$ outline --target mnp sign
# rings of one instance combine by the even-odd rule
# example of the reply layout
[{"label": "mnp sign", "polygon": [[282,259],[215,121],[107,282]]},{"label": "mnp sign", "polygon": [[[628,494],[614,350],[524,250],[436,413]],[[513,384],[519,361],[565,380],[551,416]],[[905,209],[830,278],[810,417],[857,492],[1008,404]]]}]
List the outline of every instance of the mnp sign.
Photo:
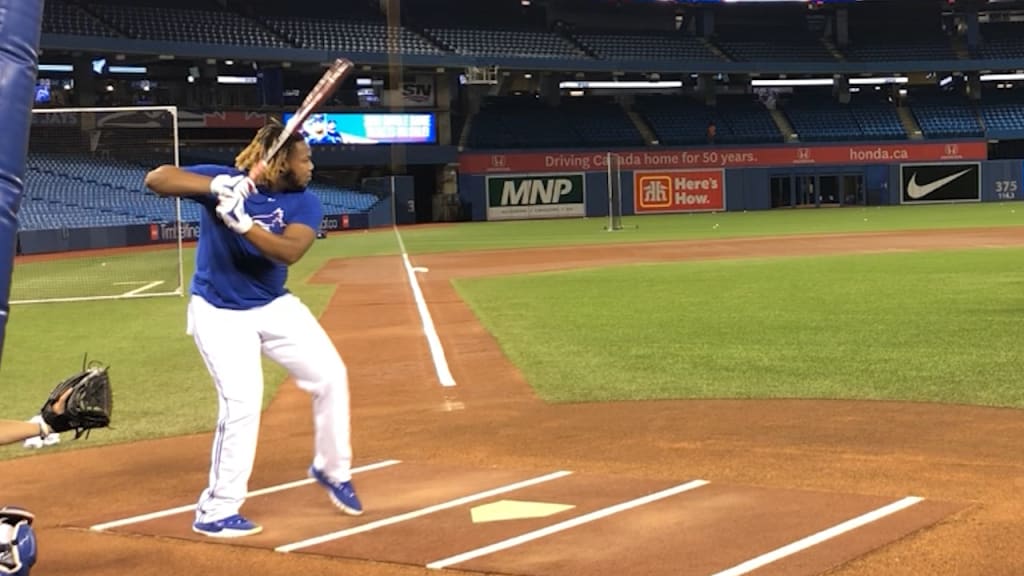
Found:
[{"label": "mnp sign", "polygon": [[555,174],[491,176],[486,177],[487,200],[487,220],[507,220],[580,217],[585,217],[585,179],[583,173]]},{"label": "mnp sign", "polygon": [[981,200],[981,174],[980,163],[943,163],[939,164],[904,164],[900,165],[901,177],[901,204],[943,203]]},{"label": "mnp sign", "polygon": [[725,210],[725,182],[723,170],[676,170],[674,171],[657,171],[645,172],[639,171],[634,173],[634,210],[635,214],[716,211]]}]

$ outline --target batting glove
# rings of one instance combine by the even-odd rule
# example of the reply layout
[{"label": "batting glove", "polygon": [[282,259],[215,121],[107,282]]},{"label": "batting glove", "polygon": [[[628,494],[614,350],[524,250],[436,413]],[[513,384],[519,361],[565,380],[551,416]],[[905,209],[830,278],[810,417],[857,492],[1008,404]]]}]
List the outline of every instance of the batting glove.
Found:
[{"label": "batting glove", "polygon": [[231,229],[238,234],[243,235],[247,233],[253,226],[253,220],[246,212],[244,204],[244,197],[239,194],[234,196],[229,196],[221,197],[216,208],[216,212],[219,218]]},{"label": "batting glove", "polygon": [[226,174],[221,174],[212,179],[210,185],[210,191],[220,201],[227,197],[232,197],[239,196],[243,199],[248,197],[256,192],[256,187],[253,181],[243,175],[238,175],[234,176]]}]

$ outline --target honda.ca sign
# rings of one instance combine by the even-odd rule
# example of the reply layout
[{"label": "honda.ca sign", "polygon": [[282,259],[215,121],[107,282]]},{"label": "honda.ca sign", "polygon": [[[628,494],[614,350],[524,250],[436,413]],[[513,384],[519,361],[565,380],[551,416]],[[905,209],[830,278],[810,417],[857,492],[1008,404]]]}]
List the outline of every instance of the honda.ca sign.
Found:
[{"label": "honda.ca sign", "polygon": [[981,200],[981,176],[980,163],[942,163],[940,164],[902,164],[900,168],[901,172],[901,204],[927,203],[943,203]]}]

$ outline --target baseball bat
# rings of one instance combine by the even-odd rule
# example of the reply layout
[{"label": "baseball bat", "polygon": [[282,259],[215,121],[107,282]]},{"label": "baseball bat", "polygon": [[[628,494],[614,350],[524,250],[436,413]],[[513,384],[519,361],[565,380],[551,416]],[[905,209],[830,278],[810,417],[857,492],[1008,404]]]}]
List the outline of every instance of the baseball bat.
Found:
[{"label": "baseball bat", "polygon": [[270,161],[315,109],[330,97],[340,86],[343,80],[354,68],[354,64],[349,60],[342,58],[338,58],[332,64],[308,94],[294,115],[289,119],[281,133],[264,153],[259,162],[250,169],[249,178],[255,182],[267,167]]}]

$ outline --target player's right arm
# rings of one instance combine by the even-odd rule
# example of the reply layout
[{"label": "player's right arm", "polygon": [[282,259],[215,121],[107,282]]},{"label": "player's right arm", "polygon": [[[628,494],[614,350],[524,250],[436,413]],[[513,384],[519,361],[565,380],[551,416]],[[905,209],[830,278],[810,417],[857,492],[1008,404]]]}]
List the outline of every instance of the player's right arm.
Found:
[{"label": "player's right arm", "polygon": [[243,197],[249,193],[251,189],[243,176],[237,173],[231,173],[229,168],[216,165],[199,165],[182,168],[172,165],[163,165],[147,173],[144,184],[157,195],[189,198],[210,206],[215,206],[219,196],[229,194],[237,187],[241,187],[239,191],[243,193]]},{"label": "player's right arm", "polygon": [[186,170],[173,165],[163,165],[147,173],[144,183],[146,187],[158,195],[165,196],[193,197],[198,196],[213,195],[211,188],[212,177],[201,172]]}]

